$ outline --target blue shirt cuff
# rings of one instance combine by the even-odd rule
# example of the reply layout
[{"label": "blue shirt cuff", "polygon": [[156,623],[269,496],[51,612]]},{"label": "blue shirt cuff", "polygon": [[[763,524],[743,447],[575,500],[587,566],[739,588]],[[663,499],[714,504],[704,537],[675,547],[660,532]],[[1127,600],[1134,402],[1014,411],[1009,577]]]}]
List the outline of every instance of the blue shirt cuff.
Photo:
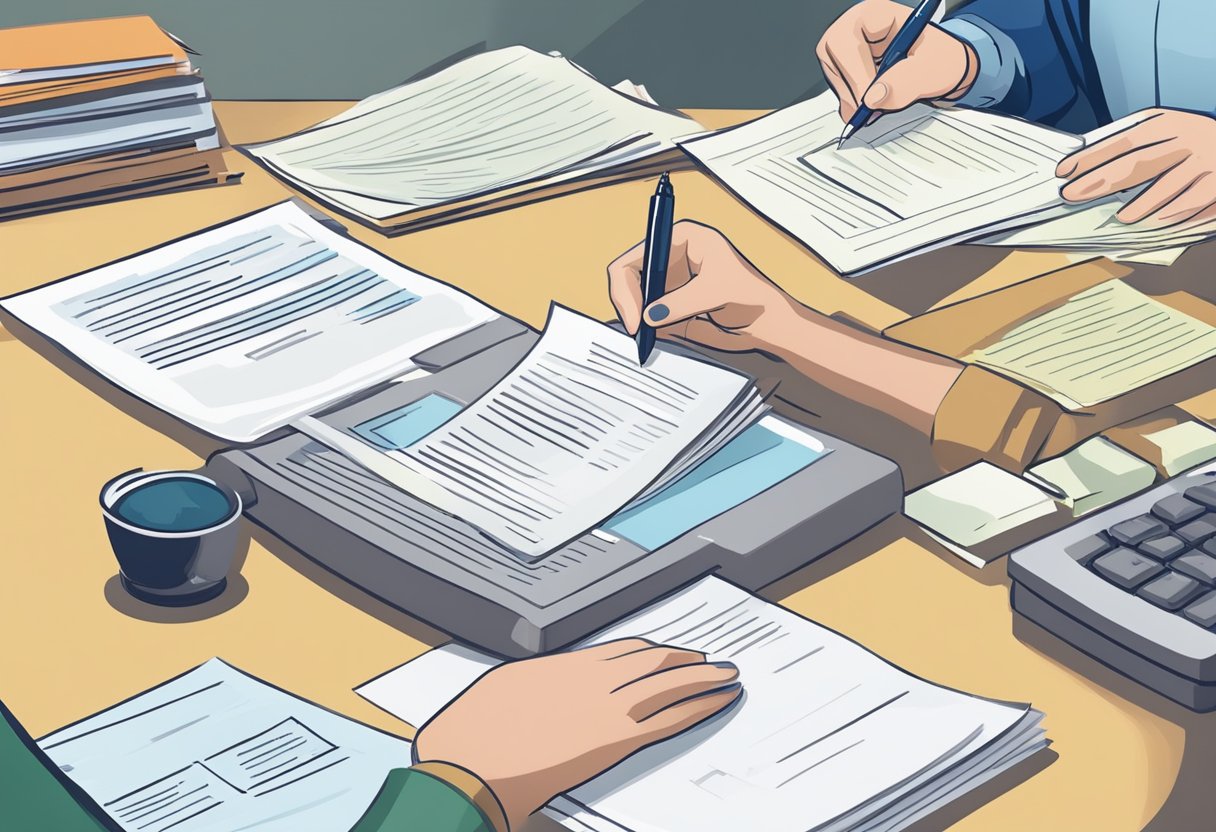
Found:
[{"label": "blue shirt cuff", "polygon": [[941,28],[971,45],[979,58],[978,76],[968,93],[955,103],[976,108],[992,107],[1000,104],[1010,92],[1017,77],[1020,57],[1017,47],[1009,37],[986,21],[973,15],[964,14],[943,21]]}]

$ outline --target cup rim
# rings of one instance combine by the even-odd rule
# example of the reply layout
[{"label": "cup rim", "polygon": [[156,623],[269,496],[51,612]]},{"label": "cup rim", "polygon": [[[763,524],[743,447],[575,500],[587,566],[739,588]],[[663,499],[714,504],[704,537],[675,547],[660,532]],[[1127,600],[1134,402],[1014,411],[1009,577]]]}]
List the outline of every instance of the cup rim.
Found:
[{"label": "cup rim", "polygon": [[[238,492],[213,478],[194,471],[176,470],[163,470],[145,471],[140,467],[117,475],[103,485],[99,493],[99,503],[106,520],[142,536],[167,539],[193,538],[225,528],[240,518],[243,512],[243,502]],[[117,516],[111,509],[123,495],[142,484],[171,477],[176,478],[183,477],[200,481],[217,488],[230,500],[230,514],[216,523],[197,529],[176,532],[150,529],[132,524]]]}]

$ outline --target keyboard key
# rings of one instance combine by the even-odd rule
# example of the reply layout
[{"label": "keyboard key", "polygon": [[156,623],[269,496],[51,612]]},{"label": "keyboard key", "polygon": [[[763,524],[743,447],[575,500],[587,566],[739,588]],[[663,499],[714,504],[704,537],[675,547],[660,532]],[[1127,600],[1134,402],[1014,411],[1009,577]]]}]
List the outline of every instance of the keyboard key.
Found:
[{"label": "keyboard key", "polygon": [[1208,585],[1216,585],[1216,558],[1204,553],[1192,551],[1177,558],[1170,563],[1171,569],[1194,578]]},{"label": "keyboard key", "polygon": [[1216,535],[1216,514],[1209,513],[1176,529],[1175,534],[1191,545],[1199,545],[1204,541]]},{"label": "keyboard key", "polygon": [[1215,557],[1216,557],[1216,536],[1206,541],[1201,547],[1203,551]]},{"label": "keyboard key", "polygon": [[1121,547],[1099,557],[1093,561],[1093,569],[1111,582],[1131,592],[1149,580],[1159,575],[1165,571],[1161,565],[1131,549]]},{"label": "keyboard key", "polygon": [[1189,522],[1204,513],[1203,507],[1188,499],[1182,494],[1173,494],[1157,502],[1152,508],[1152,514],[1172,526],[1177,526]]},{"label": "keyboard key", "polygon": [[1186,498],[1207,507],[1209,509],[1216,510],[1216,483],[1208,483],[1188,488],[1184,493]]},{"label": "keyboard key", "polygon": [[1064,548],[1066,553],[1083,566],[1088,566],[1095,557],[1110,550],[1113,546],[1104,535],[1091,535]]},{"label": "keyboard key", "polygon": [[1134,546],[1146,540],[1167,534],[1170,530],[1166,525],[1156,518],[1150,515],[1143,515],[1120,522],[1109,529],[1109,533],[1115,540],[1130,546]]},{"label": "keyboard key", "polygon": [[1175,611],[1181,608],[1206,589],[1197,581],[1187,576],[1172,572],[1167,572],[1144,585],[1138,590],[1137,595],[1166,610]]},{"label": "keyboard key", "polygon": [[1163,537],[1151,539],[1142,543],[1137,547],[1140,552],[1160,561],[1166,561],[1183,553],[1190,548],[1184,541],[1173,535],[1168,535]]},{"label": "keyboard key", "polygon": [[1201,626],[1210,629],[1216,627],[1216,592],[1210,592],[1189,605],[1183,613],[1187,618]]}]

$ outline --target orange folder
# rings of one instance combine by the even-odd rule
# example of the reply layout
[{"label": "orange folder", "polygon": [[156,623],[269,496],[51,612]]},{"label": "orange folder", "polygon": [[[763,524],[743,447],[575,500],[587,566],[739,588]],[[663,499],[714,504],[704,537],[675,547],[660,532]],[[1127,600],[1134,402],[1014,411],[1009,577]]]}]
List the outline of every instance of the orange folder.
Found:
[{"label": "orange folder", "polygon": [[79,68],[81,74],[87,74],[90,67],[151,59],[162,58],[167,65],[187,61],[184,48],[166,34],[150,17],[144,15],[68,22],[12,28],[0,30],[0,73],[15,72],[19,74],[0,77],[1,87],[20,82],[20,73],[43,70]]}]

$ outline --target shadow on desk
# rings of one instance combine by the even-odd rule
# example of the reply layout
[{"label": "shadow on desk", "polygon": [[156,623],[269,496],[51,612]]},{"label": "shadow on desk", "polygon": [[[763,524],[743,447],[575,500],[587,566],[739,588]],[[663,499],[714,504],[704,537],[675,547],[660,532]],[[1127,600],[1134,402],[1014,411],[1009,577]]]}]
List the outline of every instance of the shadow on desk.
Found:
[{"label": "shadow on desk", "polygon": [[1186,736],[1182,760],[1172,791],[1154,817],[1144,828],[1144,832],[1176,832],[1211,827],[1213,774],[1216,770],[1216,714],[1195,713],[1147,689],[1069,645],[1039,626],[1015,614],[1013,618],[1013,632],[1019,640],[1044,656],[1080,674],[1109,691],[1139,707],[1183,728]]},{"label": "shadow on desk", "polygon": [[443,632],[397,608],[374,597],[337,574],[311,559],[266,529],[250,521],[246,524],[254,529],[251,538],[280,560],[318,586],[354,608],[432,648],[446,643],[452,639]]},{"label": "shadow on desk", "polygon": [[923,314],[994,269],[1010,255],[1010,249],[982,246],[958,245],[925,253],[909,259],[885,266],[875,271],[849,278],[852,284],[910,316]]}]

